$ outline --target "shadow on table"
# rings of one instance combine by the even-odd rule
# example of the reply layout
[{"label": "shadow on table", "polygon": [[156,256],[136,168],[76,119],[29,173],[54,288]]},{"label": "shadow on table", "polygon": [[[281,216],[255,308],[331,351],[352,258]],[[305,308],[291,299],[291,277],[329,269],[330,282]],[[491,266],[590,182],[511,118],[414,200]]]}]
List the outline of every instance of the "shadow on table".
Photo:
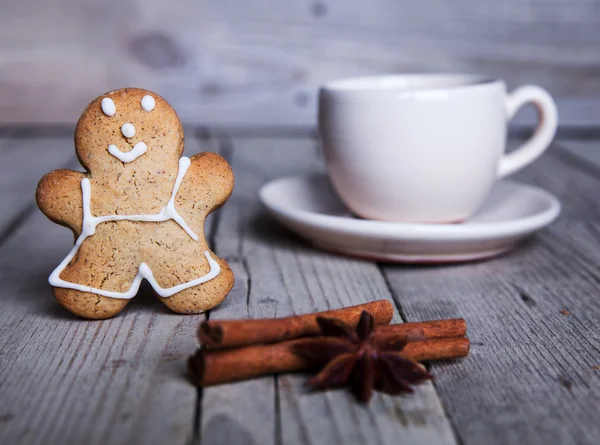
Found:
[{"label": "shadow on table", "polygon": [[202,432],[202,441],[206,443],[235,444],[252,445],[256,443],[253,438],[253,436],[248,429],[244,427],[242,423],[235,419],[224,414],[218,414],[211,417],[208,421]]},{"label": "shadow on table", "polygon": [[290,248],[288,247],[301,248],[316,251],[321,251],[311,245],[298,235],[286,228],[271,217],[264,211],[260,211],[249,219],[247,226],[246,236],[259,243],[275,247]]}]

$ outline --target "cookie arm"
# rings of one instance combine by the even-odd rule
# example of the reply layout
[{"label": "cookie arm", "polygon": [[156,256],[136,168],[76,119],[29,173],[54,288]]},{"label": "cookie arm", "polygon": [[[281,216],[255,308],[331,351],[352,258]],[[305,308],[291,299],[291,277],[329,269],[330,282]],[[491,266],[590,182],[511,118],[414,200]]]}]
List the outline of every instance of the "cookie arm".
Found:
[{"label": "cookie arm", "polygon": [[191,164],[183,180],[176,199],[176,206],[182,213],[186,221],[190,224],[194,231],[203,231],[204,221],[207,216],[225,203],[233,191],[234,179],[232,170],[226,160],[217,154],[209,152],[203,152],[190,157]]},{"label": "cookie arm", "polygon": [[217,154],[210,152],[204,152],[195,155],[190,158],[191,164],[183,181],[178,195],[185,196],[188,207],[190,203],[197,204],[192,208],[199,209],[203,209],[205,216],[216,210],[224,204],[232,193],[234,184],[234,178],[232,170],[230,166],[224,158]]},{"label": "cookie arm", "polygon": [[56,170],[45,175],[39,182],[36,192],[36,200],[39,208],[49,219],[56,223],[70,228],[77,237],[81,231],[83,215],[81,181],[85,177],[85,173],[68,170]]}]

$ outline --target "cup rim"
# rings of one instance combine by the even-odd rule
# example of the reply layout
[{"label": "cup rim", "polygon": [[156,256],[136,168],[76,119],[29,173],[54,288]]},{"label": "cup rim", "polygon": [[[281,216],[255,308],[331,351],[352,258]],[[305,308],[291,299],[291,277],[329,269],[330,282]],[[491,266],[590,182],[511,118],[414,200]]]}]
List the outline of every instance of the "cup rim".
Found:
[{"label": "cup rim", "polygon": [[[348,77],[335,79],[321,85],[320,91],[331,93],[359,94],[364,93],[374,94],[381,93],[405,93],[428,91],[457,91],[464,90],[504,83],[500,79],[489,76],[474,74],[448,73],[412,73],[408,74],[384,74]],[[408,85],[413,82],[412,86]]]}]

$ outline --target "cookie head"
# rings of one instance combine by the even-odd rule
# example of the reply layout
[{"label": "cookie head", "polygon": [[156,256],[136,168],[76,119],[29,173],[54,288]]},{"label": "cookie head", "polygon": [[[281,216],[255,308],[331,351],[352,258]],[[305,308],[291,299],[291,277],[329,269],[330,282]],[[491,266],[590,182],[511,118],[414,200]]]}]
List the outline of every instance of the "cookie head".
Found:
[{"label": "cookie head", "polygon": [[160,164],[165,166],[176,165],[183,150],[183,130],[177,115],[171,106],[160,96],[147,90],[134,88],[125,88],[106,93],[92,101],[84,111],[78,122],[75,134],[75,142],[78,157],[84,166],[91,170],[113,167],[117,164],[130,165],[143,170],[146,166]]}]

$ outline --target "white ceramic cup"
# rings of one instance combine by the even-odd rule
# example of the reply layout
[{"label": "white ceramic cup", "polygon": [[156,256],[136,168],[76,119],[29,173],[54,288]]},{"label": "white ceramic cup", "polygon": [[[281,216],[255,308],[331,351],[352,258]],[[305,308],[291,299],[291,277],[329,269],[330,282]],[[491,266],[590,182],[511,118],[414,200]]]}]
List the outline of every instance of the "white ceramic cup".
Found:
[{"label": "white ceramic cup", "polygon": [[[546,91],[536,86],[521,86],[509,94],[503,81],[470,75],[393,75],[362,77],[337,80],[323,86],[319,93],[319,130],[329,176],[340,197],[353,212],[367,219],[408,222],[447,223],[463,221],[476,212],[485,199],[495,181],[520,169],[535,160],[551,143],[557,129],[557,111],[554,101]],[[533,136],[516,150],[505,155],[507,123],[522,106],[529,103],[536,105],[539,121]]]}]

